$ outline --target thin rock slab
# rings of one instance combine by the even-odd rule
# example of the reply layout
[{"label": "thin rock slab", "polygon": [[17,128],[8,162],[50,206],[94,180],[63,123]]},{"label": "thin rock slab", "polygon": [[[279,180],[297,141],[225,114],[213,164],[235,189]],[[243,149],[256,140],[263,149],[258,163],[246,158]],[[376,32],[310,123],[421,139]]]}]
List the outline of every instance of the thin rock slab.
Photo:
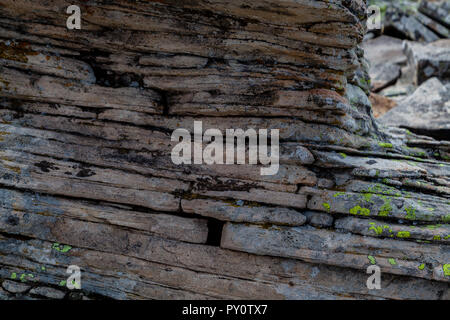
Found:
[{"label": "thin rock slab", "polygon": [[9,293],[18,294],[23,293],[29,290],[31,286],[27,284],[15,281],[8,280],[4,280],[2,284],[3,289],[9,292]]},{"label": "thin rock slab", "polygon": [[[446,273],[447,263],[450,258],[450,250],[436,245],[430,245],[425,248],[416,243],[387,239],[377,239],[316,229],[311,227],[271,227],[267,228],[258,226],[227,223],[224,228],[221,247],[261,255],[266,255],[298,259],[319,263],[344,266],[349,268],[366,269],[375,259],[377,264],[387,273],[410,275],[443,281],[450,281],[450,277]],[[427,264],[426,269],[418,268],[422,264]]]}]

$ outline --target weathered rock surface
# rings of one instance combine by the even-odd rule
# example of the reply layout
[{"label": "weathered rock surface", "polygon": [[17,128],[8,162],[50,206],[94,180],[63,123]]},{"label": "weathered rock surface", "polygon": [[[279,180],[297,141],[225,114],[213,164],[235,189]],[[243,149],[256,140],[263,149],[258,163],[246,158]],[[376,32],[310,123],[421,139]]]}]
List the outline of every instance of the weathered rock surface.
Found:
[{"label": "weathered rock surface", "polygon": [[10,293],[16,294],[19,293],[23,293],[29,290],[30,288],[30,286],[24,283],[8,280],[4,280],[2,284],[3,289],[9,292]]},{"label": "weathered rock surface", "polygon": [[[368,93],[368,65],[359,46],[365,32],[366,3],[360,0],[312,1],[206,1],[186,2],[163,0],[155,2],[115,1],[81,2],[82,30],[66,30],[66,0],[38,1],[0,0],[0,278],[4,286],[10,279],[30,288],[29,294],[18,297],[1,288],[0,298],[63,298],[92,299],[100,296],[118,299],[448,299],[449,263],[448,233],[450,202],[450,142],[440,141],[402,129],[381,127],[373,118]],[[171,134],[177,127],[193,131],[194,121],[202,121],[203,129],[279,129],[280,167],[277,175],[261,176],[260,165],[175,165],[171,159]],[[382,270],[382,290],[368,290],[366,268],[375,261]],[[81,290],[68,291],[66,268],[72,264],[81,267]]]},{"label": "weathered rock surface", "polygon": [[388,125],[404,127],[419,133],[423,133],[449,141],[450,119],[450,84],[445,85],[436,78],[431,78],[425,82],[410,96],[400,102],[398,106],[388,112],[380,118],[382,122]]}]

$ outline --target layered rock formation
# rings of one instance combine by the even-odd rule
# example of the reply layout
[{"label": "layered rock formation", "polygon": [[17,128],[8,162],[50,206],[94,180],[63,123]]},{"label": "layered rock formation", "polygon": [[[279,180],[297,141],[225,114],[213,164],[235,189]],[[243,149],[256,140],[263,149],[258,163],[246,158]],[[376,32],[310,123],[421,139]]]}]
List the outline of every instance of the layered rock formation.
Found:
[{"label": "layered rock formation", "polygon": [[[82,288],[66,294],[70,297],[133,299],[414,299],[449,299],[450,173],[450,143],[412,134],[409,130],[377,128],[367,96],[370,83],[360,44],[365,32],[366,3],[360,0],[317,1],[313,0],[195,1],[160,0],[156,2],[119,0],[79,2],[82,14],[82,30],[66,29],[66,8],[73,3],[61,0],[42,1],[0,0],[0,122],[0,275],[3,287],[0,298],[61,297],[58,292],[66,292],[67,266],[76,265],[82,269]],[[193,130],[194,120],[203,121],[203,128],[280,129],[280,169],[275,176],[260,176],[260,165],[175,165],[171,160],[171,133],[178,128]],[[382,269],[381,290],[368,290],[366,268],[374,263]]]}]

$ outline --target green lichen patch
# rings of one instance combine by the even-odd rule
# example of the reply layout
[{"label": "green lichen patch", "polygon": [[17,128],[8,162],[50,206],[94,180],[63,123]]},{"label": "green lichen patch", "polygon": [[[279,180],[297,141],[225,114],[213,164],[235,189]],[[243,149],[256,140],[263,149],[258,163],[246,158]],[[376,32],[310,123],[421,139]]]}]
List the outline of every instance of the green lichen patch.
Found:
[{"label": "green lichen patch", "polygon": [[415,220],[416,218],[416,209],[414,207],[410,206],[405,208],[406,214],[405,219],[411,220]]},{"label": "green lichen patch", "polygon": [[422,263],[422,264],[418,266],[419,271],[420,270],[424,270],[425,266],[426,265]]},{"label": "green lichen patch", "polygon": [[390,215],[392,211],[391,199],[386,198],[382,200],[384,200],[384,204],[380,207],[378,214],[378,216],[382,217],[386,217]]},{"label": "green lichen patch", "polygon": [[440,227],[442,227],[442,226],[441,224],[438,224],[434,225],[428,225],[425,227],[431,230],[434,230]]},{"label": "green lichen patch", "polygon": [[367,256],[369,257],[367,257],[372,265],[375,265],[376,264],[376,260],[375,257],[374,257],[370,255]]},{"label": "green lichen patch", "polygon": [[371,201],[373,194],[369,193],[364,193],[363,196],[364,201],[369,203],[373,203],[372,199]]},{"label": "green lichen patch", "polygon": [[13,272],[10,277],[10,278],[14,280],[15,279],[17,279],[17,273]]},{"label": "green lichen patch", "polygon": [[400,238],[409,238],[411,235],[409,231],[400,231],[397,233],[397,237]]},{"label": "green lichen patch", "polygon": [[383,148],[393,148],[393,145],[390,143],[386,143],[380,142],[378,145]]},{"label": "green lichen patch", "polygon": [[389,258],[388,261],[390,264],[394,266],[395,265],[397,265],[397,263],[395,259],[391,258]]},{"label": "green lichen patch", "polygon": [[333,197],[336,198],[341,196],[345,196],[345,192],[338,192],[334,194]]},{"label": "green lichen patch", "polygon": [[372,231],[374,231],[376,235],[382,235],[383,231],[383,228],[380,226],[373,225],[367,230]]},{"label": "green lichen patch", "polygon": [[322,204],[324,208],[328,211],[330,211],[331,207],[329,203],[324,203]]},{"label": "green lichen patch", "polygon": [[72,248],[71,246],[67,245],[62,245],[58,243],[54,243],[52,246],[52,250],[53,249],[59,252],[64,253],[65,253],[71,250]]},{"label": "green lichen patch", "polygon": [[450,276],[450,264],[444,264],[443,267],[443,271],[445,276]]},{"label": "green lichen patch", "polygon": [[370,216],[370,209],[364,208],[358,205],[354,207],[349,210],[349,213],[353,215],[368,216]]},{"label": "green lichen patch", "polygon": [[390,234],[392,234],[393,233],[392,228],[388,225],[378,225],[375,223],[374,222],[370,222],[369,224],[370,226],[368,230],[370,231],[374,231],[375,233],[375,235],[379,236],[383,234],[384,231],[386,231]]},{"label": "green lichen patch", "polygon": [[[31,279],[34,278],[34,275],[30,273],[26,274],[28,273],[22,273],[19,278],[20,281],[22,282],[26,282],[26,281]],[[18,277],[16,275],[16,277],[14,279]]]}]

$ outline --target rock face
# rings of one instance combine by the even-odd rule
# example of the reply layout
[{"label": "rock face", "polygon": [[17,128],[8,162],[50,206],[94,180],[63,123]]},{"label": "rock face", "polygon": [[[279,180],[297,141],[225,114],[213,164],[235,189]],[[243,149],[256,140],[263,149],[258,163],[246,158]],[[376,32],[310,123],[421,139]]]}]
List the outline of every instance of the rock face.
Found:
[{"label": "rock face", "polygon": [[[0,0],[0,246],[0,278],[5,289],[13,281],[27,284],[31,297],[148,299],[449,299],[450,260],[448,224],[450,220],[450,144],[397,128],[383,129],[373,118],[368,96],[368,68],[359,45],[365,35],[366,1],[356,0],[315,1],[308,0],[194,1],[161,0],[156,2],[114,1],[81,2],[82,30],[67,30],[66,1]],[[203,129],[279,129],[280,170],[274,175],[260,175],[262,165],[176,164],[170,159],[175,143],[170,137],[175,128],[194,130],[194,121],[202,121]],[[366,268],[375,263],[382,269],[381,290],[368,290]],[[66,269],[70,264],[81,267],[81,290],[68,291]],[[1,289],[1,298],[14,298],[11,292]]]}]

